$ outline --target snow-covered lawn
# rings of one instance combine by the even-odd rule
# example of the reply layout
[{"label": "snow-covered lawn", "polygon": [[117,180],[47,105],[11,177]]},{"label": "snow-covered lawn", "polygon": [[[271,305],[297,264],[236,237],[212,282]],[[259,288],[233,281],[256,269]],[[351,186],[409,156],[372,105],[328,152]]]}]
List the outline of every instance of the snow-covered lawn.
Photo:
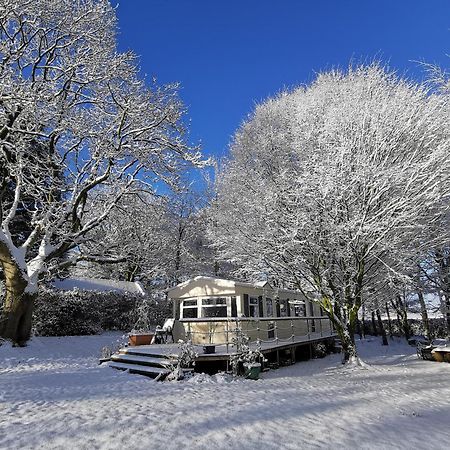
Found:
[{"label": "snow-covered lawn", "polygon": [[372,366],[368,369],[340,367],[338,354],[265,373],[259,381],[240,380],[230,381],[223,377],[197,376],[187,382],[159,383],[138,375],[131,375],[96,364],[101,347],[117,339],[115,333],[98,336],[55,338],[35,338],[27,348],[0,347],[0,448],[123,449],[244,448],[360,448],[381,449],[394,448],[417,449],[448,448],[450,440],[450,364],[416,360],[415,349],[397,341],[387,348],[381,346],[376,338],[364,341],[359,344],[361,356]]}]

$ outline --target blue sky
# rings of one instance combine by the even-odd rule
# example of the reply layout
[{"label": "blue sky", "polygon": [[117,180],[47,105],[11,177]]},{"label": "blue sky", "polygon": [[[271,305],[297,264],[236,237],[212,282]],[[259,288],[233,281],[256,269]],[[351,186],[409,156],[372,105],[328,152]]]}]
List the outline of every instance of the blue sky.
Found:
[{"label": "blue sky", "polygon": [[121,0],[117,9],[120,31],[118,38],[120,51],[131,49],[141,57],[141,71],[149,76],[156,76],[160,83],[177,81],[181,83],[180,96],[189,109],[191,142],[201,142],[206,154],[224,155],[233,133],[256,103],[284,88],[310,82],[316,72],[336,66],[347,66],[351,59],[358,62],[377,58],[413,78],[421,78],[424,72],[414,61],[423,60],[449,67],[450,59],[445,55],[450,53],[450,0],[334,0],[272,0]]}]

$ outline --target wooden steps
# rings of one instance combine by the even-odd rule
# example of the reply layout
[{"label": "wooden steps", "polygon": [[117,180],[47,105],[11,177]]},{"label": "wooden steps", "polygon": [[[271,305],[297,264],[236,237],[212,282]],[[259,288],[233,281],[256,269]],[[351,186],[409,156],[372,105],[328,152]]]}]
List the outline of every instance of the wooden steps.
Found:
[{"label": "wooden steps", "polygon": [[112,368],[120,370],[125,370],[131,373],[143,375],[160,380],[165,378],[171,372],[171,366],[175,366],[177,362],[176,358],[147,351],[139,351],[139,349],[127,348],[119,349],[119,352],[112,355],[108,364]]},{"label": "wooden steps", "polygon": [[160,379],[164,378],[171,372],[167,369],[155,367],[144,366],[136,364],[130,364],[118,362],[110,362],[109,367],[120,370],[128,371],[129,373],[138,374]]},{"label": "wooden steps", "polygon": [[162,354],[147,348],[141,350],[139,347],[126,347],[119,350],[120,355],[121,354],[133,355],[138,356],[149,357],[161,359],[176,359],[177,355],[175,354]]},{"label": "wooden steps", "polygon": [[166,367],[172,365],[176,365],[176,359],[160,358],[148,356],[139,356],[131,354],[125,354],[119,353],[111,356],[111,361],[116,362],[121,362],[156,367]]}]

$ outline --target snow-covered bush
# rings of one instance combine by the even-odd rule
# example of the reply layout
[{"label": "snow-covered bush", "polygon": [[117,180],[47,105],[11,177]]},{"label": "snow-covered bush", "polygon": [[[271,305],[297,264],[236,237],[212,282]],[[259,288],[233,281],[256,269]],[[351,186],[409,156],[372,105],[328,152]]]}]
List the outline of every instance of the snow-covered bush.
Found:
[{"label": "snow-covered bush", "polygon": [[95,334],[101,331],[102,315],[102,309],[99,308],[99,297],[91,298],[78,292],[69,292],[63,293],[46,290],[40,294],[36,300],[34,312],[34,333],[38,335],[51,336],[78,335],[84,335]]},{"label": "snow-covered bush", "polygon": [[[132,329],[137,320],[137,311],[144,298],[140,296],[111,292],[69,291],[60,291],[48,289],[42,289],[36,301],[34,312],[34,332],[39,335],[54,336],[95,334],[104,330],[121,330],[128,331]],[[166,301],[158,302],[149,298],[147,309],[148,321],[155,326],[163,323],[165,318],[171,315],[170,304]]]},{"label": "snow-covered bush", "polygon": [[198,355],[196,351],[194,346],[192,345],[191,341],[182,341],[179,345],[180,351],[178,357],[178,365],[182,368],[189,368],[195,365],[195,360]]},{"label": "snow-covered bush", "polygon": [[118,352],[123,347],[127,346],[129,338],[129,333],[124,333],[126,334],[121,335],[115,342],[110,345],[103,346],[100,350],[100,358],[103,359],[109,359],[113,354]]},{"label": "snow-covered bush", "polygon": [[230,356],[230,362],[232,369],[233,375],[238,376],[241,372],[242,367],[246,364],[253,364],[258,362],[264,358],[264,357],[261,351],[261,346],[259,341],[256,342],[254,349],[251,349],[249,343],[250,339],[240,328],[236,328],[235,333],[232,339],[232,344],[236,349],[235,353]]},{"label": "snow-covered bush", "polygon": [[113,349],[112,348],[108,346],[105,346],[101,348],[101,357],[102,359],[106,359],[111,357],[113,353]]},{"label": "snow-covered bush", "polygon": [[328,353],[328,351],[326,345],[323,343],[320,342],[313,345],[313,353],[315,358],[321,358],[325,357]]},{"label": "snow-covered bush", "polygon": [[179,341],[179,353],[176,365],[171,368],[171,372],[166,379],[169,381],[176,381],[184,379],[186,377],[187,369],[192,369],[195,365],[195,361],[198,355],[194,347],[190,341]]},{"label": "snow-covered bush", "polygon": [[162,325],[167,318],[172,316],[172,302],[167,300],[160,295],[156,294],[140,300],[135,303],[135,307],[132,316],[134,322],[132,328],[132,330],[136,332],[143,331],[147,331],[158,325]]}]

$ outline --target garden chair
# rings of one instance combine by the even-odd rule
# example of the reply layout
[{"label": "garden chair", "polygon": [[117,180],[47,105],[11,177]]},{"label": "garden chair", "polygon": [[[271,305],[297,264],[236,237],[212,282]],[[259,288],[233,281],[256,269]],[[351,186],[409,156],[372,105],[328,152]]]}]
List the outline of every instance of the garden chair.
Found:
[{"label": "garden chair", "polygon": [[162,327],[157,327],[155,331],[155,343],[167,343],[169,335],[171,337],[172,341],[173,342],[174,342],[173,333],[173,328],[175,319],[171,318],[170,318],[168,319],[167,319]]}]

